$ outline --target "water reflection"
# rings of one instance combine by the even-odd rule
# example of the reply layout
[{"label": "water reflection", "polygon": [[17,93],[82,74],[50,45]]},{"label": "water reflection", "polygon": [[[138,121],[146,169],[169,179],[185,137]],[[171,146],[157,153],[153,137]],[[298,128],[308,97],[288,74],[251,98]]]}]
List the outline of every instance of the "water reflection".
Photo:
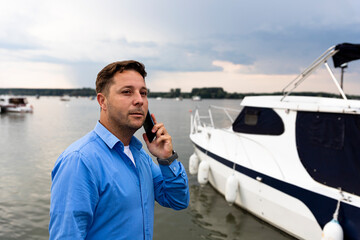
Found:
[{"label": "water reflection", "polygon": [[190,208],[191,219],[193,223],[200,228],[208,230],[200,236],[203,239],[215,240],[222,239],[226,240],[231,239],[293,239],[292,237],[279,231],[274,232],[274,228],[270,225],[253,216],[239,207],[229,205],[222,196],[208,184],[204,186],[192,185],[190,188],[191,197]]},{"label": "water reflection", "polygon": [[0,239],[48,239],[47,229],[48,223],[49,201],[50,197],[49,192],[49,181],[50,163],[49,158],[44,157],[47,150],[42,147],[48,142],[48,139],[42,139],[42,132],[46,131],[46,125],[37,125],[42,119],[46,119],[47,115],[42,116],[36,113],[14,113],[8,112],[0,115],[0,156]]}]

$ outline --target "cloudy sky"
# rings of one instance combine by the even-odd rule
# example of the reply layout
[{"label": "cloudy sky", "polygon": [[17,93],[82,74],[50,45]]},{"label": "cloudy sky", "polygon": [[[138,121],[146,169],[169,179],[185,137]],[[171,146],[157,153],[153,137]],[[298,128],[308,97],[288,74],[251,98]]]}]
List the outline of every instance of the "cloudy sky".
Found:
[{"label": "cloudy sky", "polygon": [[[240,0],[131,0],[126,1],[118,0],[63,0],[59,1],[45,0],[0,0],[0,88],[77,88],[88,87],[95,88],[94,84],[97,73],[110,62],[127,59],[139,60],[145,64],[148,72],[147,85],[152,91],[167,91],[171,88],[181,88],[182,92],[190,91],[194,87],[222,87],[229,92],[267,92],[278,91],[328,48],[341,42],[360,43],[360,0],[304,0],[300,1],[278,0],[271,1],[263,0],[246,1]],[[336,92],[336,90],[324,69],[320,69],[313,78],[306,80],[299,90]],[[346,93],[360,95],[360,66],[359,61],[350,63],[345,76],[344,88]],[[340,77],[339,70],[335,70],[335,76]]]}]

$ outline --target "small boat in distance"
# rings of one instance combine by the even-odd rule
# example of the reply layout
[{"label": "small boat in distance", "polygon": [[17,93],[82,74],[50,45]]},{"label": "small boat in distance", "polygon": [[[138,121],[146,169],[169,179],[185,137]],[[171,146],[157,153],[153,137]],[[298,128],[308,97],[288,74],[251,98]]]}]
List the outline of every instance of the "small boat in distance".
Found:
[{"label": "small boat in distance", "polygon": [[0,96],[0,108],[1,113],[10,112],[25,113],[32,113],[33,111],[33,106],[29,104],[27,99],[26,97],[14,96]]},{"label": "small boat in distance", "polygon": [[68,95],[64,95],[60,97],[60,101],[70,101],[70,96]]},{"label": "small boat in distance", "polygon": [[[214,124],[211,108],[208,116],[200,116],[198,108],[191,115],[190,138],[196,152],[189,158],[189,174],[196,174],[199,184],[209,183],[224,196],[228,204],[236,204],[263,220],[297,238],[304,239],[352,239],[360,239],[360,100],[348,100],[327,62],[332,56],[335,68],[354,60],[360,59],[360,44],[343,43],[330,48],[283,89],[283,95],[275,96],[247,96],[239,103],[242,108],[235,120],[230,115],[227,108],[222,108],[232,124],[225,128],[217,128]],[[343,99],[302,96],[288,96],[296,87],[317,69],[324,64]]]},{"label": "small boat in distance", "polygon": [[199,96],[193,96],[192,99],[194,101],[201,101],[201,97]]}]

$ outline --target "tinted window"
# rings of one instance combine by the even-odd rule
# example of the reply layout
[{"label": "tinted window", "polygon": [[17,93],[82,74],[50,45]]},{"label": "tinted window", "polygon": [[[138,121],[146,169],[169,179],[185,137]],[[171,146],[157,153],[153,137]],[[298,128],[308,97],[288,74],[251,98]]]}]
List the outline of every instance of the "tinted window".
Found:
[{"label": "tinted window", "polygon": [[245,107],[240,113],[236,120],[234,121],[233,126],[233,130],[236,132],[253,134],[274,135],[281,135],[284,131],[284,125],[280,117],[273,109],[269,108]]}]

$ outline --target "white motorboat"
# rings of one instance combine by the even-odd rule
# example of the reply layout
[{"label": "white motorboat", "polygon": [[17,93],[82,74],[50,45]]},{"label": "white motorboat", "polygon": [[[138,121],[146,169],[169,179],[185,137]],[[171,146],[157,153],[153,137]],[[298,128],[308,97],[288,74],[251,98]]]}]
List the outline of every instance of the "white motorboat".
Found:
[{"label": "white motorboat", "polygon": [[70,99],[71,99],[69,95],[64,95],[60,97],[60,101],[70,101]]},{"label": "white motorboat", "polygon": [[[231,119],[228,109],[223,109],[233,123],[227,128],[218,128],[214,126],[211,108],[208,116],[201,116],[198,109],[194,111],[191,117],[191,127],[190,138],[196,150],[189,160],[190,174],[196,174],[201,185],[209,183],[225,197],[226,201],[239,206],[278,228],[299,239],[360,239],[360,147],[360,100],[348,100],[327,62],[332,57],[335,67],[344,67],[347,62],[360,59],[360,44],[350,44],[344,43],[330,48],[317,59],[285,88],[282,96],[259,96],[245,97],[241,103],[242,109],[235,120]],[[330,98],[288,95],[317,68],[324,65],[343,98]]]},{"label": "white motorboat", "polygon": [[22,113],[26,112],[31,113],[33,112],[33,106],[29,104],[27,99],[26,97],[14,96],[0,96],[0,106],[1,112],[15,112]]},{"label": "white motorboat", "polygon": [[197,96],[193,96],[192,99],[194,101],[201,101],[201,97],[196,95]]}]

